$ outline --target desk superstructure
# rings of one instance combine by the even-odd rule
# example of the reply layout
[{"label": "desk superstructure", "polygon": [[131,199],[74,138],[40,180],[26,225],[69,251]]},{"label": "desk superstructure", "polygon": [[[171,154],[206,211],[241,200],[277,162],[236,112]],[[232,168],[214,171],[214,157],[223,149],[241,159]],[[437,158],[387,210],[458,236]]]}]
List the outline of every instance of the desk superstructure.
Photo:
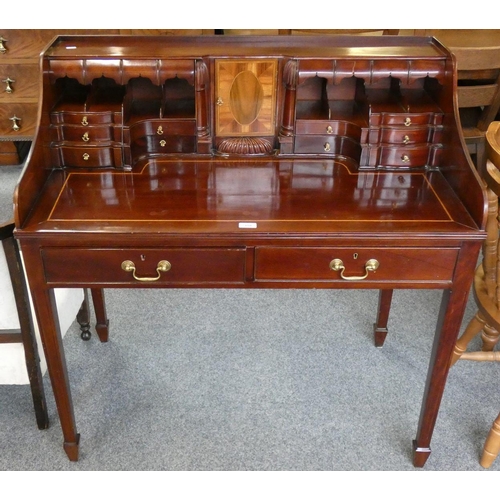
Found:
[{"label": "desk superstructure", "polygon": [[88,287],[96,294],[106,287],[289,288],[379,288],[379,308],[374,329],[375,345],[383,345],[393,290],[399,288],[436,288],[444,290],[414,449],[414,465],[423,466],[430,453],[430,442],[448,372],[449,360],[462,318],[479,251],[484,238],[485,200],[480,181],[466,154],[457,121],[455,66],[451,54],[434,39],[415,37],[143,37],[58,37],[42,56],[42,97],[36,138],[16,193],[16,223],[64,436],[64,448],[71,460],[77,460],[79,444],[63,349],[54,307],[54,287]]}]

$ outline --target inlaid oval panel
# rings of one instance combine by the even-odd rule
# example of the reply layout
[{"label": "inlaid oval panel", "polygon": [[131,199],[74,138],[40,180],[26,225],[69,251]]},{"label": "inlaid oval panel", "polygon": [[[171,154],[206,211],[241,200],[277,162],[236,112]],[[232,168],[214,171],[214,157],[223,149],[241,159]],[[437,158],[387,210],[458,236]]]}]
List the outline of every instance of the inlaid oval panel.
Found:
[{"label": "inlaid oval panel", "polygon": [[250,125],[258,116],[264,100],[264,92],[261,84],[255,75],[250,71],[243,71],[236,76],[233,81],[230,92],[230,104],[231,110],[236,121],[242,125]]}]

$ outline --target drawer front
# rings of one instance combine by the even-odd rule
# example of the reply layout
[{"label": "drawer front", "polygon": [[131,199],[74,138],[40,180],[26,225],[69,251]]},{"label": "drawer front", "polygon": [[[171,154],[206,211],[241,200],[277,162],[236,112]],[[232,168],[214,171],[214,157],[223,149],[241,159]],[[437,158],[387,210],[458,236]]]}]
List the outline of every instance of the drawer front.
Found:
[{"label": "drawer front", "polygon": [[15,100],[20,98],[27,99],[38,99],[39,89],[40,67],[36,64],[0,64],[0,100]]},{"label": "drawer front", "polygon": [[[84,144],[91,144],[97,141],[108,141],[115,140],[115,131],[113,125],[105,126],[74,126],[62,125],[57,127],[52,127],[51,131],[52,133],[52,140],[57,141],[69,141],[78,142]],[[117,129],[118,140],[121,139],[120,129]]]},{"label": "drawer front", "polygon": [[12,140],[31,139],[35,133],[37,122],[38,105],[35,103],[30,103],[26,104],[22,103],[2,103],[0,106],[0,135],[8,138]]},{"label": "drawer front", "polygon": [[60,124],[65,124],[87,126],[110,124],[115,123],[115,114],[111,112],[99,112],[88,113],[81,111],[58,110],[51,113],[51,123],[55,125]]},{"label": "drawer front", "polygon": [[130,135],[132,141],[144,136],[156,136],[160,138],[164,138],[171,135],[192,136],[196,135],[196,124],[195,120],[148,120],[136,123],[130,126]]},{"label": "drawer front", "polygon": [[399,127],[402,126],[406,127],[419,126],[435,123],[436,119],[435,113],[430,112],[428,113],[383,113],[371,115],[370,120],[370,125],[391,126],[395,126]]},{"label": "drawer front", "polygon": [[296,122],[296,135],[326,135],[347,136],[355,140],[359,140],[361,136],[361,128],[358,126],[346,121],[298,120]]},{"label": "drawer front", "polygon": [[0,37],[4,39],[2,43],[2,48],[0,48],[0,56],[4,57],[15,58],[20,57],[27,58],[29,57],[37,59],[43,49],[57,33],[57,30],[19,29],[0,29]]},{"label": "drawer front", "polygon": [[295,141],[295,153],[314,154],[343,155],[355,159],[359,158],[361,148],[358,143],[346,137],[313,135],[306,135],[302,136],[296,136]]},{"label": "drawer front", "polygon": [[372,144],[380,142],[381,143],[401,145],[416,144],[424,144],[432,141],[432,129],[429,127],[418,127],[420,128],[411,127],[409,128],[382,128],[379,130],[370,130],[370,143]]},{"label": "drawer front", "polygon": [[[458,253],[458,249],[400,248],[363,248],[283,247],[261,247],[256,249],[255,281],[294,281],[298,282],[319,281],[345,282],[352,278],[356,281],[372,283],[387,282],[401,283],[406,282],[439,283],[448,283],[452,278]],[[341,271],[332,269],[333,259],[340,259],[345,267],[342,278]],[[378,261],[378,268],[373,271],[367,271],[366,266],[371,259]]]},{"label": "drawer front", "polygon": [[409,167],[407,168],[422,167],[428,165],[429,161],[429,146],[423,146],[419,147],[380,147],[380,156],[378,164],[383,166],[394,167]]},{"label": "drawer front", "polygon": [[[213,248],[113,249],[81,249],[45,248],[42,252],[46,281],[50,284],[72,284],[163,285],[190,285],[243,283],[245,274],[245,256],[246,252],[244,248]],[[122,264],[127,261],[132,264],[127,266]],[[168,261],[168,265],[161,262]]]},{"label": "drawer front", "polygon": [[122,151],[121,147],[117,148],[111,147],[89,147],[54,146],[51,148],[52,154],[52,160],[55,166],[62,167],[94,168],[98,167],[102,168],[107,167],[122,167]]},{"label": "drawer front", "polygon": [[192,136],[156,136],[148,136],[139,138],[131,143],[131,147],[132,155],[135,157],[152,154],[185,153],[196,153],[196,137]]}]

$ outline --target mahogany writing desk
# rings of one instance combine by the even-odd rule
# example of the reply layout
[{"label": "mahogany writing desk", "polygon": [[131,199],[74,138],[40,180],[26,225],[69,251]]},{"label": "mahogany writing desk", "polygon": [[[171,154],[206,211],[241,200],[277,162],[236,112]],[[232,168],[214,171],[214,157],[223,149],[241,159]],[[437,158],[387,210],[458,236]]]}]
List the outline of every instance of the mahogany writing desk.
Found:
[{"label": "mahogany writing desk", "polygon": [[374,329],[376,346],[383,345],[393,289],[402,288],[443,288],[443,296],[414,449],[414,465],[423,466],[430,453],[430,442],[447,376],[450,356],[457,336],[484,233],[485,200],[481,184],[467,156],[456,118],[455,67],[451,54],[434,39],[414,37],[282,37],[245,38],[241,37],[58,37],[42,56],[43,93],[37,136],[16,193],[16,235],[20,240],[64,437],[64,449],[71,460],[77,460],[79,444],[63,350],[54,307],[54,287],[89,287],[100,306],[101,341],[108,339],[101,290],[108,287],[334,288],[379,288],[379,309]]}]

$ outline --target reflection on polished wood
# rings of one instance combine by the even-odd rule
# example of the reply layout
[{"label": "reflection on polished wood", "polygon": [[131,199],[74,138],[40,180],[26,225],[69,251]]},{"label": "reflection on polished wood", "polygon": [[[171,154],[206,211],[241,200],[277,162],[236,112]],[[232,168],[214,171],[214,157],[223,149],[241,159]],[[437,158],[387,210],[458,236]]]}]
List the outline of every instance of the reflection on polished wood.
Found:
[{"label": "reflection on polished wood", "polygon": [[[78,460],[79,442],[64,353],[53,304],[54,287],[86,286],[96,293],[107,287],[142,288],[372,288],[380,290],[379,308],[374,329],[375,343],[379,348],[385,341],[393,290],[400,288],[426,288],[443,290],[414,448],[413,465],[422,467],[431,453],[430,443],[448,373],[450,357],[457,335],[484,235],[485,197],[478,175],[462,147],[453,82],[455,67],[450,53],[432,39],[413,37],[272,37],[206,37],[60,37],[42,56],[44,95],[36,143],[16,193],[16,235],[21,243],[64,437],[64,448],[70,460]],[[258,152],[245,148],[258,143]]]}]

